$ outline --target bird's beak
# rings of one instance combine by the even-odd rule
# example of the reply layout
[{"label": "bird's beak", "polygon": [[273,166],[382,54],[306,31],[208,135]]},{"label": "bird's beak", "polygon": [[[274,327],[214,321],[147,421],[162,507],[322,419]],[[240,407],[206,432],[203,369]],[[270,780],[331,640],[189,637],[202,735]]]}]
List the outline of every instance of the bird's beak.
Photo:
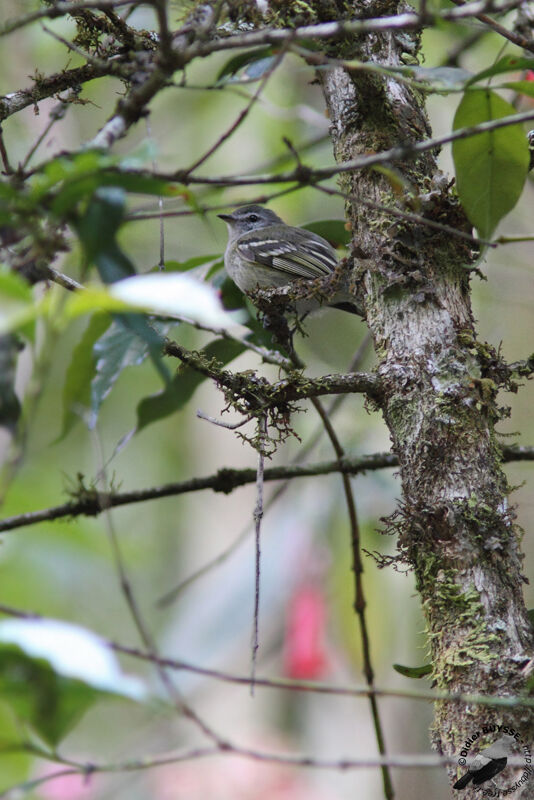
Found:
[{"label": "bird's beak", "polygon": [[232,214],[218,214],[217,216],[221,219],[226,222],[230,222],[234,219]]}]

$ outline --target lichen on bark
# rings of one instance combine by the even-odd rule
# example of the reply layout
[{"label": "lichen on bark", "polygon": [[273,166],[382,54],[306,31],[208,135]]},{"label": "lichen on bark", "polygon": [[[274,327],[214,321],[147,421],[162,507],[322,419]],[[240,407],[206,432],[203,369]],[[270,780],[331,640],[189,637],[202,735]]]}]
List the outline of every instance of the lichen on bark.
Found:
[{"label": "lichen on bark", "polygon": [[[497,389],[506,383],[489,376],[484,344],[478,343],[470,304],[469,275],[475,254],[463,239],[390,216],[387,209],[399,206],[398,190],[386,172],[362,170],[343,174],[340,182],[347,199],[347,214],[352,226],[354,246],[364,253],[359,275],[367,323],[374,339],[384,391],[379,403],[400,465],[402,497],[395,521],[401,554],[413,568],[426,619],[435,685],[452,693],[464,692],[515,696],[525,692],[524,668],[532,654],[532,634],[522,596],[522,558],[512,511],[508,504],[509,486],[501,467],[494,425],[502,413],[496,403]],[[430,137],[431,133],[422,95],[392,78],[337,66],[318,72],[329,111],[334,152],[338,162]],[[411,197],[418,197],[420,215],[470,234],[471,230],[449,180],[438,170],[435,150],[391,165],[407,188],[404,200],[409,210]],[[515,725],[530,742],[534,737],[534,719],[530,708],[509,710],[442,702],[437,704],[432,741],[439,752],[453,756],[476,725],[497,721]],[[420,45],[418,33],[388,31],[353,38],[352,58],[400,67],[408,54],[416,58]],[[365,0],[353,4],[355,14],[366,17],[406,12],[405,3]]]}]

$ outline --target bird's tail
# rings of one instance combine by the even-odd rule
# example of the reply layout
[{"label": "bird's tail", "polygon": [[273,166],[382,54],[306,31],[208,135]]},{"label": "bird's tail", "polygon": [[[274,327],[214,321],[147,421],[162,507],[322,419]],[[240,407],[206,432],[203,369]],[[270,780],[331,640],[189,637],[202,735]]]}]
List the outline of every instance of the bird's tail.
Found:
[{"label": "bird's tail", "polygon": [[459,780],[457,780],[453,787],[455,789],[460,790],[465,788],[472,779],[473,775],[469,772],[465,773]]}]

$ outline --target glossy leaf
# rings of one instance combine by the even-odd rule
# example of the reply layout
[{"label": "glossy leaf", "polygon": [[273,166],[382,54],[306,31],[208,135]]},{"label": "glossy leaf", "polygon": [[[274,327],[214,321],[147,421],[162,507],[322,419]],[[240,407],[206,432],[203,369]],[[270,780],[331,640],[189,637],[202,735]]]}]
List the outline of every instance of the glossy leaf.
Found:
[{"label": "glossy leaf", "polygon": [[142,308],[153,313],[182,316],[211,327],[228,327],[237,323],[223,308],[218,293],[209,285],[186,274],[160,272],[131,277],[113,284],[110,290],[111,295],[134,307]]},{"label": "glossy leaf", "polygon": [[237,80],[236,76],[241,72],[244,74],[241,77],[252,79],[257,79],[263,75],[269,68],[274,60],[273,51],[272,47],[269,46],[247,51],[229,59],[221,69],[217,75],[216,84],[220,84]]},{"label": "glossy leaf", "polygon": [[96,313],[91,318],[79,342],[73,351],[71,361],[67,370],[63,392],[63,414],[62,431],[57,441],[63,439],[81,417],[80,412],[88,409],[91,401],[91,383],[95,375],[96,367],[96,356],[93,349],[96,341],[100,339],[111,323],[111,317],[104,313]]},{"label": "glossy leaf", "polygon": [[509,55],[500,59],[490,67],[475,74],[468,80],[466,86],[469,86],[487,78],[500,74],[508,72],[516,72],[534,68],[534,58],[528,58]]},{"label": "glossy leaf", "polygon": [[[104,400],[108,395],[119,376],[125,368],[140,365],[149,354],[148,343],[141,338],[132,335],[122,322],[114,320],[111,325],[95,343],[92,349],[92,355],[94,367],[91,377],[90,390],[90,415],[89,426],[92,430],[95,427],[101,405]],[[170,329],[171,325],[163,323],[153,323],[153,328],[161,338]]]},{"label": "glossy leaf", "polygon": [[[463,206],[471,222],[477,229],[481,238],[489,238],[499,222],[516,204],[521,194],[527,174],[529,159],[527,142],[521,125],[511,125],[454,141],[452,149],[456,172],[457,189]],[[454,120],[453,129],[467,128],[481,123],[499,119],[515,114],[515,109],[498,95],[490,90],[466,92],[458,108]]]},{"label": "glossy leaf", "polygon": [[[137,433],[150,424],[171,415],[184,407],[200,384],[207,378],[196,370],[187,366],[182,366],[178,371],[168,386],[160,393],[143,399],[137,407]],[[245,346],[237,341],[222,339],[218,339],[207,345],[201,352],[206,359],[216,358],[221,364],[225,365],[233,360],[245,350]]]},{"label": "glossy leaf", "polygon": [[78,626],[54,620],[7,620],[0,623],[0,689],[2,696],[19,720],[29,725],[51,745],[57,745],[88,707],[101,696],[116,696],[141,701],[145,699],[146,691],[140,679],[123,674],[114,655],[105,642],[91,632]]},{"label": "glossy leaf", "polygon": [[[121,283],[121,287],[112,289],[109,294],[116,299],[129,303],[128,299],[121,298],[120,294],[125,292],[124,279],[135,275],[135,269],[129,258],[120,248],[116,240],[118,230],[123,220],[125,205],[124,190],[114,187],[98,190],[91,200],[86,212],[75,224],[89,262],[94,262],[104,283],[111,284]],[[116,316],[120,323],[134,335],[139,337],[148,347],[149,354],[156,368],[166,384],[170,378],[166,367],[162,360],[161,351],[163,340],[147,322],[143,314],[126,313]],[[142,276],[149,280],[156,276]],[[134,279],[140,280],[140,275]]]}]

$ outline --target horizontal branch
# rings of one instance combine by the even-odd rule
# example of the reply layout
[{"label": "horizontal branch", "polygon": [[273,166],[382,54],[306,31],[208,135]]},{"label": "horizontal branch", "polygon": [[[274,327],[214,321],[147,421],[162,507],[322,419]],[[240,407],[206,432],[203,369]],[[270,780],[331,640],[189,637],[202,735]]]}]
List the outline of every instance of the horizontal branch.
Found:
[{"label": "horizontal branch", "polygon": [[46,77],[36,78],[34,85],[30,88],[16,91],[0,97],[0,123],[8,117],[29,106],[34,105],[44,99],[54,96],[59,93],[105,75],[113,74],[116,68],[115,62],[109,61],[104,65],[86,64],[80,67],[62,71]]},{"label": "horizontal branch", "polygon": [[354,373],[326,375],[316,379],[304,377],[296,372],[288,378],[272,384],[264,378],[251,373],[234,373],[217,367],[212,360],[206,360],[201,353],[188,350],[176,342],[166,341],[164,348],[165,355],[173,356],[207,377],[213,379],[217,384],[236,398],[252,412],[275,408],[299,400],[327,395],[346,393],[364,393],[370,396],[377,396],[380,391],[380,379],[373,373]]},{"label": "horizontal branch", "polygon": [[343,37],[388,31],[411,30],[431,26],[440,20],[457,21],[470,18],[489,11],[501,12],[516,8],[521,4],[522,0],[512,0],[499,5],[485,0],[480,0],[477,2],[467,3],[458,8],[441,10],[438,14],[427,13],[422,15],[414,12],[368,19],[362,19],[328,22],[298,27],[294,29],[284,29],[262,28],[258,30],[229,36],[212,41],[195,43],[188,52],[188,60],[195,56],[207,55],[217,51],[270,44],[277,45],[297,39],[335,40]]},{"label": "horizontal branch", "polygon": [[[383,698],[396,698],[420,701],[441,701],[462,703],[468,705],[472,704],[493,707],[525,707],[534,708],[534,698],[522,696],[516,697],[459,693],[451,693],[441,690],[429,689],[425,690],[393,689],[366,686],[360,687],[326,684],[321,682],[283,678],[263,678],[257,677],[254,682],[255,686],[270,689],[279,689],[337,696],[358,697],[365,698],[371,696]],[[108,641],[109,647],[116,652],[146,661],[157,662],[158,666],[180,671],[188,672],[221,681],[250,687],[250,676],[242,676],[198,666],[181,660],[164,657],[154,658],[150,653]],[[0,612],[12,614],[12,609],[5,610],[0,605]],[[28,619],[35,619],[35,615],[29,614]],[[20,616],[15,609],[14,616]]]},{"label": "horizontal branch", "polygon": [[[527,707],[534,708],[534,698],[525,696],[518,697],[456,693],[452,694],[438,689],[407,689],[331,684],[318,681],[283,678],[266,678],[256,677],[255,686],[267,689],[295,691],[317,694],[363,698],[371,696],[383,698],[406,699],[418,701],[442,701],[496,707]],[[250,687],[250,676],[239,675],[197,665],[180,659],[158,656],[135,647],[126,646],[112,640],[107,640],[106,644],[111,650],[133,658],[154,663],[158,666],[178,671],[190,672],[194,674],[220,681]],[[5,605],[0,603],[0,614],[19,619],[34,621],[45,619],[42,615]]]},{"label": "horizontal branch", "polygon": [[[212,475],[135,491],[123,492],[101,492],[84,489],[82,497],[57,506],[12,516],[0,520],[0,533],[39,523],[69,517],[84,516],[96,516],[106,509],[209,489],[213,491],[228,494],[237,488],[256,482],[256,469],[238,469],[222,468]],[[310,477],[334,473],[342,473],[356,475],[371,471],[399,466],[397,456],[391,453],[378,453],[370,455],[307,465],[291,465],[266,468],[264,474],[264,481],[288,480],[295,478]],[[534,461],[534,447],[514,446],[502,447],[503,462],[526,461]]]},{"label": "horizontal branch", "polygon": [[302,185],[311,184],[331,178],[340,173],[362,170],[381,164],[407,160],[430,150],[439,148],[445,144],[512,125],[520,124],[534,120],[534,109],[531,110],[459,129],[448,134],[412,144],[406,143],[378,153],[358,157],[334,166],[314,169],[299,164],[293,171],[271,175],[202,177],[190,176],[186,170],[179,170],[172,173],[154,173],[156,177],[166,180],[189,184],[220,185],[256,185],[278,183],[291,183],[296,182]]},{"label": "horizontal branch", "polygon": [[94,9],[99,10],[111,10],[118,7],[133,4],[135,0],[83,0],[79,2],[55,2],[54,5],[38,9],[23,16],[15,19],[9,20],[0,27],[0,36],[4,36],[41,19],[52,19],[76,13],[82,10]]}]

